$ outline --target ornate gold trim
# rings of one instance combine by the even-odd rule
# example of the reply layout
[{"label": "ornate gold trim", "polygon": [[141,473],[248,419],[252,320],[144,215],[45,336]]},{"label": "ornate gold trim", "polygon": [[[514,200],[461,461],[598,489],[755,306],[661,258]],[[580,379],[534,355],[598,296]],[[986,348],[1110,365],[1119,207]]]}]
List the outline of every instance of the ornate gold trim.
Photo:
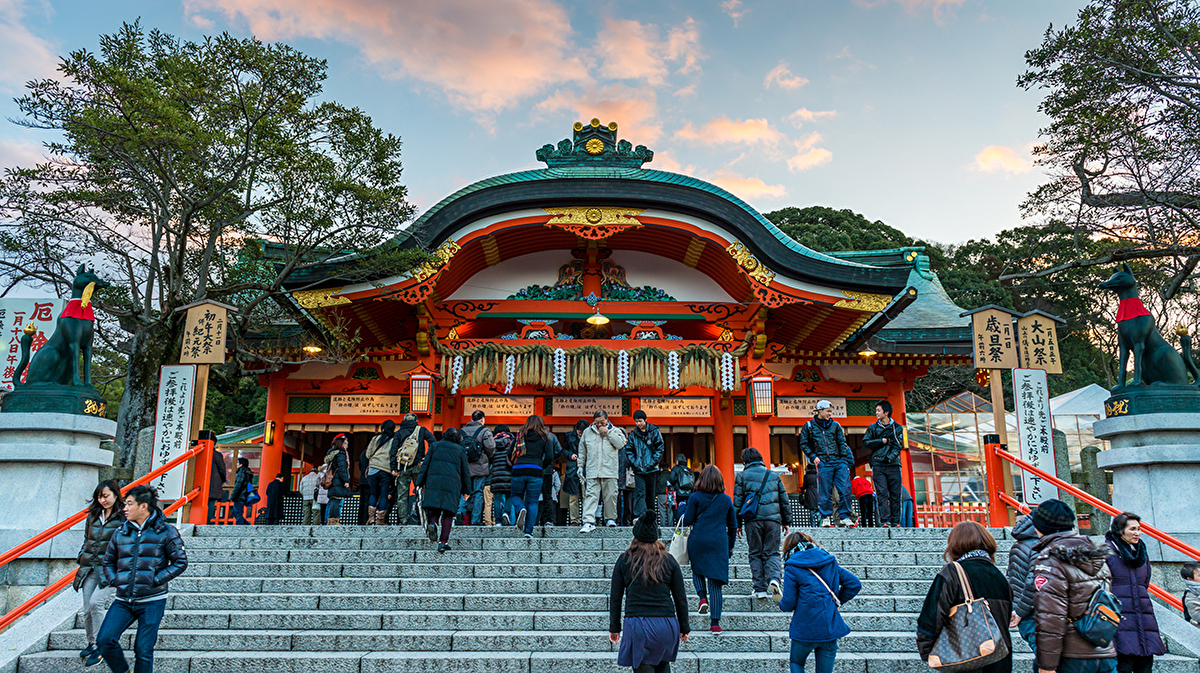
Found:
[{"label": "ornate gold trim", "polygon": [[691,268],[696,268],[706,246],[706,240],[696,237],[690,242],[683,261],[685,265]]},{"label": "ornate gold trim", "polygon": [[727,252],[743,269],[749,277],[765,286],[769,285],[774,279],[776,274],[768,269],[739,241],[735,241],[727,248]]},{"label": "ornate gold trim", "polygon": [[885,309],[892,302],[892,297],[884,295],[842,290],[842,294],[848,298],[834,303],[834,308],[847,308],[872,313],[876,313]]},{"label": "ornate gold trim", "polygon": [[348,298],[335,296],[343,290],[343,286],[323,289],[294,291],[290,294],[302,308],[309,309],[321,308],[351,303]]},{"label": "ornate gold trim", "polygon": [[447,240],[432,253],[436,260],[430,260],[418,267],[411,273],[411,277],[419,281],[424,281],[438,272],[452,259],[453,255],[459,251],[461,247],[458,243],[452,240]]},{"label": "ornate gold trim", "polygon": [[611,225],[626,225],[641,224],[636,220],[636,216],[642,213],[645,209],[631,208],[609,207],[566,206],[564,207],[542,208],[545,212],[555,216],[546,223],[550,225],[581,225],[593,227]]}]

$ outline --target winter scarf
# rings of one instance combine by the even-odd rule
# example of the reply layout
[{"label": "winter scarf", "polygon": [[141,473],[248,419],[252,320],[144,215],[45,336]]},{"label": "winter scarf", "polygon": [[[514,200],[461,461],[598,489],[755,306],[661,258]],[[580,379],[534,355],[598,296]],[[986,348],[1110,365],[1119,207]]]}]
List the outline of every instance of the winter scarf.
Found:
[{"label": "winter scarf", "polygon": [[1140,539],[1136,547],[1128,544],[1120,537],[1115,535],[1110,531],[1105,534],[1105,539],[1112,543],[1123,563],[1132,568],[1139,568],[1148,562],[1148,553],[1146,543]]}]

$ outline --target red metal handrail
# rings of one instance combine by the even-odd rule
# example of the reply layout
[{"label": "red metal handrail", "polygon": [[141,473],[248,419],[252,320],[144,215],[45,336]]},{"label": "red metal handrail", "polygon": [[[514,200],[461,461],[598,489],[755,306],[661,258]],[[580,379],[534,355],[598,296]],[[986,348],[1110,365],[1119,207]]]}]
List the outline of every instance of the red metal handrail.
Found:
[{"label": "red metal handrail", "polygon": [[[1036,467],[1004,450],[997,448],[995,452],[997,456],[1049,482],[1064,491],[1096,508],[1114,516],[1121,514],[1120,510]],[[1142,532],[1154,539],[1196,560],[1200,560],[1200,550],[1199,550],[1142,521],[1141,528]]]},{"label": "red metal handrail", "polygon": [[[1149,583],[1148,588],[1149,592],[1157,597],[1178,611],[1183,612],[1184,608],[1182,601],[1164,589],[1153,583]],[[995,495],[1001,501],[1026,515],[1032,511],[1027,505],[1021,503],[1002,491],[998,491]],[[1119,513],[1115,509],[1112,513]]]}]

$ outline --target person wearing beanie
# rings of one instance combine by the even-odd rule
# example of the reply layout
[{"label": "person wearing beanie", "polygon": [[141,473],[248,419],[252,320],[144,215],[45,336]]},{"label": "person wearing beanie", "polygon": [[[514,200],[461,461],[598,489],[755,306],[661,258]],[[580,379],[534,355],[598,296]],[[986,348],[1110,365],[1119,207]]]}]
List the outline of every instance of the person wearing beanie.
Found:
[{"label": "person wearing beanie", "polygon": [[683,454],[677,454],[676,459],[676,464],[668,474],[667,479],[668,486],[674,487],[676,495],[676,504],[675,521],[681,520],[684,516],[686,508],[686,503],[691,494],[695,484],[695,473],[687,466],[687,457]]},{"label": "person wearing beanie", "polygon": [[1037,554],[1033,572],[1033,584],[1035,591],[1034,619],[1036,626],[1036,662],[1038,670],[1062,673],[1113,673],[1116,669],[1116,651],[1113,644],[1103,647],[1095,645],[1083,637],[1071,622],[1082,616],[1095,592],[1109,582],[1111,575],[1106,560],[1110,552],[1108,547],[1095,545],[1088,537],[1078,534],[1074,529],[1075,515],[1069,506],[1057,499],[1041,503],[1033,515],[1033,524],[1043,537],[1032,548]]},{"label": "person wearing beanie", "polygon": [[[429,447],[437,441],[432,432],[418,423],[418,415],[409,411],[395,430],[395,440],[389,453],[390,471],[395,480],[396,504],[399,513],[398,522],[402,525],[406,524],[415,525],[420,523],[420,511],[417,505],[418,497],[413,486],[422,466]],[[405,460],[407,454],[412,455],[411,460]]]},{"label": "person wearing beanie", "polygon": [[628,440],[624,448],[628,462],[635,474],[635,489],[633,515],[638,516],[648,511],[657,512],[658,479],[661,461],[665,450],[665,444],[659,429],[654,425],[648,422],[646,413],[639,409],[633,413],[635,427],[628,433]]},{"label": "person wearing beanie", "polygon": [[680,643],[687,642],[690,633],[686,592],[681,568],[659,539],[659,530],[653,512],[647,512],[638,519],[633,528],[634,538],[629,547],[616,561],[611,579],[609,609],[609,642],[619,645],[618,666],[632,668],[635,672],[648,671],[659,673],[670,670],[670,663],[676,660]]}]

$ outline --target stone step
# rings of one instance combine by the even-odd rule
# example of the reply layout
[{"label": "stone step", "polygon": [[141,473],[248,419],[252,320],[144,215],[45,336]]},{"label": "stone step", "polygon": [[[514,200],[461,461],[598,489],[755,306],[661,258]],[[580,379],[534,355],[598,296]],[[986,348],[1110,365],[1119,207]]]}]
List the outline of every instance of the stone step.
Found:
[{"label": "stone step", "polygon": [[[397,537],[424,538],[424,530],[417,526],[196,526],[195,537],[304,537],[337,538]],[[888,539],[930,539],[945,540],[949,530],[933,528],[797,528],[791,530],[805,532],[817,539],[867,538]],[[614,538],[628,540],[632,537],[632,527],[598,528],[590,533],[582,534],[576,526],[536,526],[532,534],[538,538]],[[505,536],[515,538],[523,537],[523,532],[514,527],[456,526],[453,533],[460,538],[483,537],[491,538]],[[1010,539],[1007,529],[991,527],[990,531],[997,540]],[[669,529],[663,528],[662,539],[670,539]]]},{"label": "stone step", "polygon": [[[591,673],[629,671],[617,667],[615,652],[573,653],[541,652],[229,652],[206,651],[202,652],[163,652],[155,658],[155,670],[161,673],[244,673],[248,671],[270,671],[274,673],[442,673],[473,673],[479,671],[502,673]],[[787,673],[787,652],[703,652],[681,651],[671,670],[681,673]],[[839,652],[834,673],[928,673],[928,666],[913,653],[865,653]],[[81,660],[71,651],[49,651],[20,657],[19,673],[75,673],[84,671]],[[1168,655],[1155,658],[1156,673],[1198,673],[1197,660]],[[1018,652],[1014,657],[1014,670],[1027,670],[1033,655]]]}]

